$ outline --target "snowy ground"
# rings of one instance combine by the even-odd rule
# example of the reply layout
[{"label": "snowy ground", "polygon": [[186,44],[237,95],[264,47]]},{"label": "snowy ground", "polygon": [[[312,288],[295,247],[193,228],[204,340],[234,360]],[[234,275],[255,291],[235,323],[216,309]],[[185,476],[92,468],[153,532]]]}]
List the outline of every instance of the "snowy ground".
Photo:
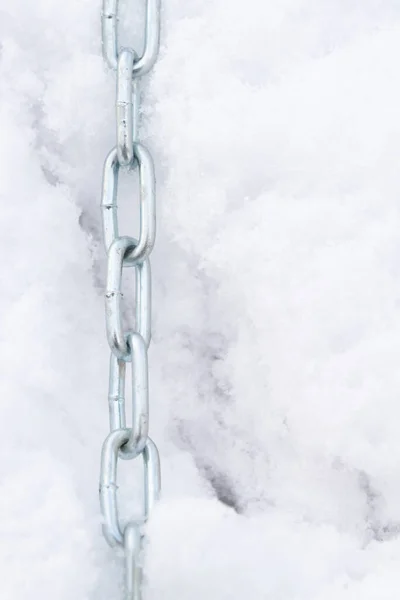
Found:
[{"label": "snowy ground", "polygon": [[[163,500],[151,519],[147,565],[147,599],[182,600],[398,600],[400,534],[400,371],[400,204],[400,6],[397,0],[164,0],[162,54],[153,75],[147,82],[141,136],[155,154],[158,180],[158,237],[153,259],[154,289],[154,333],[151,351],[151,434],[162,452]],[[99,18],[100,0],[0,0],[0,194],[1,318],[0,597],[5,600],[103,600],[120,597],[121,563],[101,538],[97,489],[100,446],[107,432],[108,347],[105,337],[103,299],[104,252],[99,243],[99,196],[103,158],[114,143],[114,75],[105,69],[100,54]],[[131,190],[136,184],[133,176],[122,184],[127,235],[137,232]],[[142,22],[132,1],[125,13],[126,43],[133,44]],[[122,505],[129,514],[133,491],[131,462],[121,470]]]}]

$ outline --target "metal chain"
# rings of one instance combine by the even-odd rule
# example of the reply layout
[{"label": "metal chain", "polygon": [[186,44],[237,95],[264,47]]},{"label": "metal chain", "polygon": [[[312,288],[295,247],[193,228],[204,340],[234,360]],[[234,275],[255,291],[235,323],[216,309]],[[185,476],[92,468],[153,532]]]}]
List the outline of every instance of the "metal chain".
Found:
[{"label": "metal chain", "polygon": [[[104,163],[101,205],[104,243],[107,254],[107,277],[105,299],[107,339],[111,350],[108,393],[110,433],[104,442],[101,455],[100,494],[103,533],[110,546],[123,548],[125,557],[125,600],[141,600],[143,526],[160,494],[160,463],[157,447],[148,436],[149,420],[148,359],[147,353],[151,337],[151,277],[149,256],[154,245],[156,225],[155,204],[155,175],[151,154],[138,140],[139,104],[139,78],[151,69],[157,59],[160,31],[160,0],[146,0],[146,13],[144,50],[140,57],[132,48],[118,48],[118,0],[103,0],[102,21],[102,39],[103,55],[107,65],[117,72],[116,106],[116,147],[110,151]],[[117,474],[118,458],[130,460],[142,456],[144,465],[143,508],[142,519],[121,523],[117,498]],[[121,169],[138,169],[139,182],[140,228],[139,239],[119,235],[118,220],[118,176]],[[133,267],[135,271],[135,328],[124,330],[122,280],[124,267]],[[125,394],[126,362],[130,362],[132,370],[132,427],[126,427]]]}]

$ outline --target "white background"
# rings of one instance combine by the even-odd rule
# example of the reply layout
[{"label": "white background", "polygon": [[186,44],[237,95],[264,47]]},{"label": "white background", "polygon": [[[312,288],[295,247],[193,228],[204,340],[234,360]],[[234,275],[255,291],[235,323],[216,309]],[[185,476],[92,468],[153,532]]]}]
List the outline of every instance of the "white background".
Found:
[{"label": "white background", "polygon": [[[243,600],[396,600],[399,587],[400,533],[400,376],[398,366],[400,347],[400,4],[395,0],[164,0],[161,58],[144,86],[141,138],[154,154],[158,181],[158,239],[153,255],[154,297],[153,342],[151,348],[151,435],[162,451],[163,499],[150,520],[146,568],[148,600]],[[107,429],[108,348],[105,336],[103,297],[105,256],[100,241],[100,195],[102,162],[115,141],[114,101],[115,75],[104,67],[100,45],[100,0],[0,0],[0,365],[0,597],[5,600],[103,600],[120,597],[121,561],[101,537],[98,498],[99,454]],[[120,182],[122,234],[137,235],[137,182],[134,174]],[[120,470],[122,513],[130,515],[138,498],[140,470],[130,462]],[[139,46],[143,15],[132,2],[122,10],[123,43]]]}]

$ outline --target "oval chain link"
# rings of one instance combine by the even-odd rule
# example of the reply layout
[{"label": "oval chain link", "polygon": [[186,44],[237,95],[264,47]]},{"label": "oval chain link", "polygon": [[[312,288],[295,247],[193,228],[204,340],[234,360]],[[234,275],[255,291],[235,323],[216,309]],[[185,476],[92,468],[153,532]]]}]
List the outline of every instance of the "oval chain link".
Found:
[{"label": "oval chain link", "polygon": [[[122,277],[124,262],[126,254],[136,247],[136,241],[132,238],[124,236],[114,240],[109,249],[108,255],[107,276],[105,300],[106,318],[106,328],[109,345],[113,353],[119,358],[130,360],[130,352],[123,326],[122,303]],[[135,304],[136,324],[136,330],[142,337],[148,348],[150,343],[151,333],[151,291],[150,262],[148,258],[142,263],[137,265],[135,269],[136,279],[136,300]]]},{"label": "oval chain link", "polygon": [[[103,534],[110,546],[123,545],[124,541],[124,526],[120,523],[117,495],[118,486],[117,481],[117,470],[119,451],[128,442],[130,435],[130,429],[119,429],[110,433],[103,444],[101,460],[100,495],[100,500],[103,519]],[[147,520],[152,508],[159,497],[161,484],[159,454],[156,446],[151,439],[147,438],[146,444],[141,455],[144,462],[144,483],[143,516],[141,520],[134,522],[139,526],[144,524]]]},{"label": "oval chain link", "polygon": [[[133,65],[132,72],[132,77],[140,77],[149,72],[154,65],[158,55],[160,31],[160,0],[146,0],[145,34],[144,39],[144,50],[141,56]],[[102,23],[102,36],[103,56],[108,65],[114,70],[117,70],[118,58],[118,18],[119,0],[103,0]]]},{"label": "oval chain link", "polygon": [[[120,454],[121,458],[129,459],[134,458],[143,451],[148,435],[148,415],[149,411],[148,392],[148,371],[147,348],[141,335],[137,333],[130,333],[127,337],[128,346],[131,354],[132,378],[132,426],[130,430],[130,439],[121,449]],[[125,376],[126,372],[125,361],[117,358],[112,352],[110,361],[109,396],[110,426],[111,431],[126,427],[125,400]]]},{"label": "oval chain link", "polygon": [[[139,78],[151,69],[158,55],[160,31],[160,0],[145,0],[146,8],[144,47],[141,56],[133,48],[119,48],[119,31],[118,22],[119,0],[103,0],[102,15],[102,45],[104,58],[109,67],[117,71],[116,96],[116,146],[109,152],[104,164],[101,203],[104,243],[107,254],[107,277],[105,299],[107,337],[111,350],[108,393],[110,432],[103,444],[100,473],[100,503],[104,536],[109,545],[123,547],[125,556],[125,600],[141,600],[143,526],[160,494],[161,485],[159,456],[156,444],[148,437],[149,419],[148,350],[151,338],[151,274],[149,256],[154,245],[156,229],[155,178],[153,161],[149,152],[138,140],[140,89]],[[117,497],[117,473],[118,459],[133,459],[141,455],[144,464],[142,517],[126,523],[121,523]],[[118,210],[118,181],[120,168],[137,168],[139,179],[140,226],[138,239],[119,235]],[[123,267],[135,267],[134,325],[124,330],[122,281]],[[132,427],[126,427],[125,394],[126,362],[131,362],[132,376]]]},{"label": "oval chain link", "polygon": [[[125,260],[126,265],[133,266],[142,261],[150,254],[154,245],[156,230],[155,178],[153,161],[147,149],[141,143],[133,143],[133,157],[137,160],[139,168],[140,208],[140,229],[139,240],[134,249]],[[104,244],[108,252],[113,241],[119,238],[117,195],[118,197],[118,179],[120,167],[117,148],[113,148],[109,153],[104,163],[103,176],[102,198],[101,200]]]},{"label": "oval chain link", "polygon": [[137,57],[136,53],[129,48],[122,49],[118,59],[117,78],[117,94],[116,113],[117,135],[117,150],[118,162],[120,166],[128,166],[132,163],[134,156],[133,143],[137,141],[139,120],[139,79],[132,77],[132,73],[133,65]]},{"label": "oval chain link", "polygon": [[141,554],[142,550],[142,541],[143,537],[141,533],[140,528],[137,524],[131,522],[125,527],[124,534],[125,566],[125,588],[126,600],[135,600],[140,597],[142,580],[142,566],[141,562],[142,558]]}]

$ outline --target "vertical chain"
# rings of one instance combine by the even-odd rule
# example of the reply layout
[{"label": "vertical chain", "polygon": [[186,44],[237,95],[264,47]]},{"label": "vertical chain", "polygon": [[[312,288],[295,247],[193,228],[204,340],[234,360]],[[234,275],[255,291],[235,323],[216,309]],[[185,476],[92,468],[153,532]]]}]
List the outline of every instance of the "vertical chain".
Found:
[{"label": "vertical chain", "polygon": [[[101,205],[104,244],[107,255],[107,278],[105,300],[107,338],[111,351],[109,366],[109,389],[108,393],[110,432],[103,444],[100,474],[100,500],[104,537],[110,545],[123,547],[125,559],[125,600],[141,600],[143,526],[160,494],[160,462],[157,447],[148,435],[149,423],[148,349],[151,338],[151,276],[149,256],[154,245],[156,226],[155,201],[155,178],[153,161],[150,153],[138,140],[139,110],[139,78],[151,69],[157,59],[160,31],[160,0],[146,0],[144,48],[140,57],[132,48],[118,48],[118,16],[119,0],[103,0],[102,19],[102,45],[105,62],[117,73],[116,96],[116,146],[109,153],[104,162]],[[130,460],[142,456],[144,466],[142,518],[121,523],[117,498],[117,468],[119,459]],[[118,220],[118,181],[120,170],[128,170],[137,168],[139,180],[140,231],[138,240],[131,237],[119,235]],[[122,279],[125,267],[133,267],[135,272],[135,323],[130,329],[124,329]],[[132,376],[132,424],[127,427],[125,405],[126,362],[131,362]]]}]

